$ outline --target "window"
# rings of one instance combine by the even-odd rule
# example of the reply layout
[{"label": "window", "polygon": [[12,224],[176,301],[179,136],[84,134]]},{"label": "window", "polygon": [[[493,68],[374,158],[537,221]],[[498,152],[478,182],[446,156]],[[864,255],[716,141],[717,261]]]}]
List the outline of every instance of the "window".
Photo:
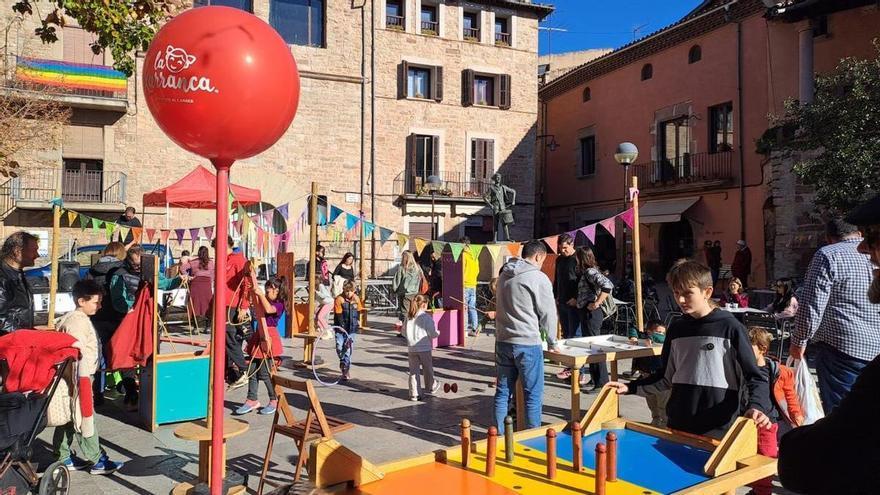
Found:
[{"label": "window", "polygon": [[695,45],[690,48],[688,55],[688,63],[691,64],[695,63],[701,60],[701,48],[699,45]]},{"label": "window", "polygon": [[269,24],[279,33],[286,43],[296,45],[319,47],[325,47],[324,32],[325,9],[324,0],[270,0]]},{"label": "window", "polygon": [[207,6],[227,6],[249,12],[253,12],[252,0],[194,0],[194,7]]},{"label": "window", "polygon": [[435,36],[439,34],[439,27],[437,6],[433,5],[428,5],[422,4],[421,9],[421,33],[423,34]]},{"label": "window", "polygon": [[511,46],[511,36],[509,28],[509,19],[495,16],[495,43],[498,45]]},{"label": "window", "polygon": [[651,64],[646,64],[642,67],[641,72],[641,80],[647,80],[652,78],[653,74],[653,69]]},{"label": "window", "polygon": [[469,106],[475,105],[488,106],[496,106],[501,109],[509,109],[511,104],[510,99],[511,88],[510,76],[506,74],[477,74],[474,70],[467,69],[462,72],[462,106]]},{"label": "window", "polygon": [[479,14],[475,12],[463,12],[463,39],[470,41],[480,41],[480,27]]},{"label": "window", "polygon": [[475,196],[481,196],[485,191],[486,185],[491,176],[494,172],[494,140],[488,139],[481,139],[473,138],[471,142],[470,177],[471,181],[468,191]]},{"label": "window", "polygon": [[402,0],[386,0],[386,28],[404,31],[405,29],[405,17],[403,7]]},{"label": "window", "polygon": [[729,151],[733,150],[733,106],[731,101],[730,102],[715,106],[709,108],[710,119],[709,151],[713,153]]},{"label": "window", "polygon": [[62,200],[72,202],[103,202],[103,160],[93,159],[79,159],[63,158]]},{"label": "window", "polygon": [[595,136],[588,136],[580,139],[580,176],[585,176],[594,175],[596,172],[596,155]]},{"label": "window", "polygon": [[440,148],[439,137],[433,135],[411,134],[408,138],[407,147],[409,154],[409,160],[407,174],[407,194],[418,194],[422,189],[426,181],[429,176],[439,174],[439,154]]},{"label": "window", "polygon": [[690,177],[690,134],[689,117],[684,116],[663,122],[659,125],[660,133],[660,156],[659,167],[655,172],[655,179],[662,181],[671,180],[675,178]]},{"label": "window", "polygon": [[97,42],[97,35],[76,27],[64,26],[62,33],[62,38],[64,54],[64,61],[73,63],[99,65],[104,65],[104,57],[103,53],[96,55],[91,48],[91,44]]},{"label": "window", "polygon": [[811,19],[811,23],[813,31],[813,36],[816,37],[826,36],[829,34],[828,27],[828,18],[826,14],[817,18]]},{"label": "window", "polygon": [[495,78],[486,76],[475,76],[474,83],[474,102],[476,105],[491,106],[495,106]]},{"label": "window", "polygon": [[585,102],[589,101],[591,98],[591,91],[590,87],[585,87],[582,94],[582,101]]},{"label": "window", "polygon": [[427,66],[413,65],[405,61],[400,64],[399,99],[411,98],[418,99],[432,99],[438,102],[442,101],[443,93],[442,89],[443,83],[443,74],[442,67],[436,66]]}]

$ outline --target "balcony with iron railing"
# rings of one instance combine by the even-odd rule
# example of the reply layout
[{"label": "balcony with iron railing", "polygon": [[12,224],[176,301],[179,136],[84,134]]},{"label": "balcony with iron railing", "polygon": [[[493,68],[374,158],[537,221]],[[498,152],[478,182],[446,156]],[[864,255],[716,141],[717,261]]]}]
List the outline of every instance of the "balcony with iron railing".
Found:
[{"label": "balcony with iron railing", "polygon": [[472,28],[464,27],[463,30],[463,39],[470,41],[480,41],[480,28]]},{"label": "balcony with iron railing", "polygon": [[496,45],[511,46],[511,34],[503,32],[495,32],[495,41]]},{"label": "balcony with iron railing", "polygon": [[439,35],[439,21],[423,20],[421,22],[421,33],[427,35],[435,36]]},{"label": "balcony with iron railing", "polygon": [[732,150],[726,152],[685,154],[678,157],[635,164],[629,168],[629,175],[638,177],[640,189],[661,188],[679,190],[694,187],[702,188],[724,186],[732,183],[735,177],[733,170],[735,154]]},{"label": "balcony with iron railing", "polygon": [[62,199],[65,203],[80,203],[80,208],[96,210],[115,210],[125,203],[127,184],[127,174],[118,171],[88,170],[33,169],[27,169],[20,172],[19,176],[10,179],[0,186],[0,194],[6,201],[6,209],[13,207],[28,209],[48,209],[50,200],[54,198],[59,184],[59,173]]},{"label": "balcony with iron railing", "polygon": [[[434,193],[436,199],[478,199],[482,201],[483,194],[488,190],[490,182],[482,179],[471,178],[469,173],[461,172],[445,172],[438,174],[442,181],[442,187]],[[395,196],[411,199],[431,199],[431,193],[425,186],[428,175],[424,175],[409,170],[399,173],[393,184],[393,192]]]},{"label": "balcony with iron railing", "polygon": [[17,56],[12,58],[14,69],[3,83],[8,90],[36,92],[47,95],[73,107],[122,111],[126,111],[128,94],[127,77],[122,73],[108,66],[76,63],[56,60],[40,59]]},{"label": "balcony with iron railing", "polygon": [[390,29],[403,31],[405,28],[405,16],[392,15],[388,14],[390,15],[386,15],[386,28]]}]

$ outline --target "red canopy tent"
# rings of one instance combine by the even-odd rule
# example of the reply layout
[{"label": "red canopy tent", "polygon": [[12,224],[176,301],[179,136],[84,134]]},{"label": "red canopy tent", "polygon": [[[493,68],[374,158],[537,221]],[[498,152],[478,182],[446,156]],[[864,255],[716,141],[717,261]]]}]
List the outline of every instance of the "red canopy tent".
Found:
[{"label": "red canopy tent", "polygon": [[[181,179],[169,186],[143,194],[143,207],[174,207],[196,209],[214,209],[216,204],[216,176],[200,164],[197,168]],[[246,205],[261,203],[261,195],[259,190],[231,184],[231,190],[237,204]]]}]

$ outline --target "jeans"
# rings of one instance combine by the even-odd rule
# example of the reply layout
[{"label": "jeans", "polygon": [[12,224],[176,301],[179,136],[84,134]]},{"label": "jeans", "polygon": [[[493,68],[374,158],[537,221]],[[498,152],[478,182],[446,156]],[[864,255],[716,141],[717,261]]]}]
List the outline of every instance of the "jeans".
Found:
[{"label": "jeans", "polygon": [[[558,304],[558,311],[559,321],[562,328],[562,338],[565,339],[581,336],[579,308],[570,306],[563,301]],[[556,330],[554,329],[547,329],[548,333]]]},{"label": "jeans", "polygon": [[423,351],[419,352],[408,352],[409,372],[409,391],[410,397],[422,397],[422,389],[420,385],[420,369],[424,382],[424,391],[431,393],[435,384],[432,360],[432,355],[431,351]]},{"label": "jeans", "polygon": [[869,362],[848,356],[827,344],[819,342],[814,345],[819,392],[825,414],[829,415],[849,392],[862,370]]},{"label": "jeans", "polygon": [[249,377],[247,396],[248,400],[256,401],[258,396],[258,390],[259,382],[263,382],[267,388],[270,401],[278,399],[272,385],[270,370],[271,363],[266,359],[253,358],[248,369]]},{"label": "jeans", "polygon": [[[601,335],[601,328],[603,320],[603,314],[601,308],[591,311],[586,308],[580,309],[580,329],[584,336],[597,336]],[[589,364],[589,371],[594,387],[601,387],[609,382],[607,364],[603,362],[601,363],[593,363]]]},{"label": "jeans", "polygon": [[355,338],[355,334],[346,334],[337,330],[335,333],[336,351],[340,361],[340,370],[345,374],[350,370],[351,362],[351,357]]},{"label": "jeans", "polygon": [[466,288],[464,290],[464,302],[466,306],[466,317],[465,328],[472,331],[477,331],[478,320],[476,308],[476,288]]},{"label": "jeans", "polygon": [[518,379],[522,379],[524,397],[525,411],[517,411],[517,414],[525,414],[526,428],[534,428],[540,426],[541,421],[544,380],[543,349],[541,345],[521,345],[497,342],[495,349],[495,356],[497,380],[494,402],[495,423],[500,436],[504,431],[504,419],[507,415],[510,395]]}]

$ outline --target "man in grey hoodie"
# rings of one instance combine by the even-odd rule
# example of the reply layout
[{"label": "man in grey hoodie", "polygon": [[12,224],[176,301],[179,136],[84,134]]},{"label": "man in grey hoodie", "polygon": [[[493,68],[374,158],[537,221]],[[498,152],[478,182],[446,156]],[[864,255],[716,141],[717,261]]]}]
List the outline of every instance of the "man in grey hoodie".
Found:
[{"label": "man in grey hoodie", "polygon": [[531,241],[523,247],[522,258],[512,258],[503,266],[499,275],[496,298],[496,346],[495,355],[497,379],[494,408],[495,423],[499,433],[503,433],[504,419],[507,414],[511,390],[519,378],[523,383],[525,410],[517,412],[525,415],[527,428],[539,427],[541,422],[544,382],[542,332],[545,336],[550,349],[558,350],[556,340],[557,319],[556,308],[552,285],[549,279],[540,269],[548,252],[542,241]]}]

